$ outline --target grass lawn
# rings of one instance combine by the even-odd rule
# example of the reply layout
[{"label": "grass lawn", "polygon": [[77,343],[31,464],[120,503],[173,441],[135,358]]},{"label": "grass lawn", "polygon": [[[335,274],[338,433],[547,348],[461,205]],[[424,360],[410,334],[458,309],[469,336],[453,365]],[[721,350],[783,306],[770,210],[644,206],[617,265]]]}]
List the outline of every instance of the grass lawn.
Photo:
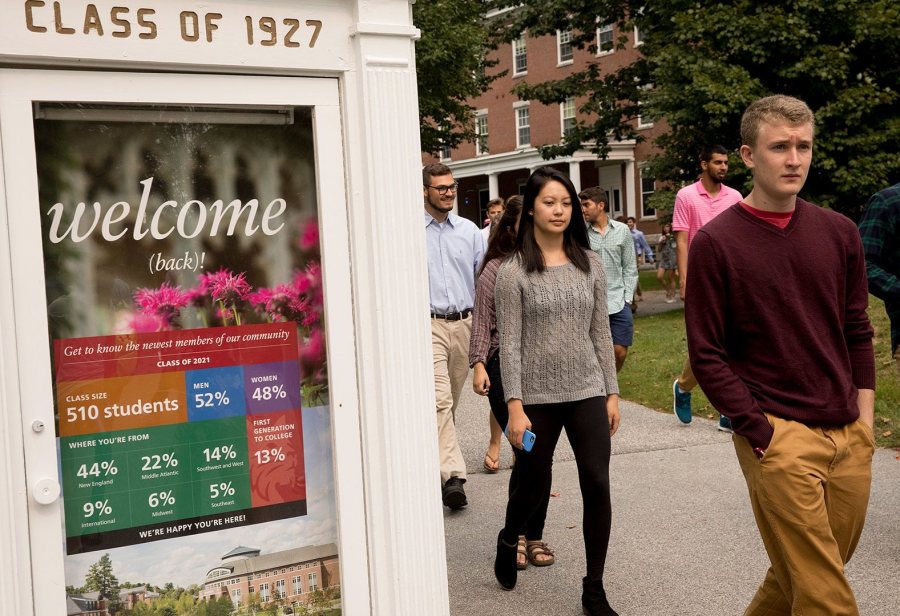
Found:
[{"label": "grass lawn", "polygon": [[[656,269],[651,270],[639,270],[639,282],[643,291],[656,290],[665,290],[656,277]],[[676,279],[676,291],[677,289],[677,277]]]},{"label": "grass lawn", "polygon": [[[680,372],[687,350],[682,309],[657,315],[642,316],[639,311],[635,320],[635,340],[619,378],[621,397],[652,408],[672,413],[672,382]],[[900,380],[890,355],[889,323],[881,301],[871,295],[869,312],[875,331],[875,347],[877,376],[875,422],[875,432],[878,444],[883,447],[900,447]],[[718,414],[699,388],[694,390],[693,407],[695,415],[717,419]],[[653,272],[641,272],[642,285],[646,275]]]}]

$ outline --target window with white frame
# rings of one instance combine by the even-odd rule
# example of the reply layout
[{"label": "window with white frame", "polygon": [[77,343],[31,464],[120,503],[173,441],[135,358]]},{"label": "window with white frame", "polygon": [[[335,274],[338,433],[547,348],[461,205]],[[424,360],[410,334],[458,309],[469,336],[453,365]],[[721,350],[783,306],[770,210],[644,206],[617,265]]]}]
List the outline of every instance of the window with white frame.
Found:
[{"label": "window with white frame", "polygon": [[570,135],[575,128],[576,118],[576,105],[574,97],[569,97],[560,105],[561,113],[561,118],[562,136],[565,137]]},{"label": "window with white frame", "polygon": [[603,55],[613,53],[614,49],[613,26],[612,24],[606,24],[599,27],[597,31],[597,55]]},{"label": "window with white frame", "polygon": [[519,75],[527,72],[527,65],[526,44],[525,35],[524,33],[512,42],[514,75]]},{"label": "window with white frame", "polygon": [[308,588],[309,592],[313,592],[318,589],[317,582],[317,572],[312,572],[308,574]]},{"label": "window with white frame", "polygon": [[[642,31],[636,26],[634,28],[634,46],[636,47],[642,45],[644,41],[644,35]],[[641,7],[636,13],[637,18],[642,15],[645,7]]]},{"label": "window with white frame", "polygon": [[646,116],[639,113],[637,117],[637,129],[645,129],[653,127],[653,121],[646,117]]},{"label": "window with white frame", "polygon": [[641,218],[654,218],[657,212],[648,203],[650,198],[655,191],[655,179],[649,174],[649,169],[645,167],[641,167],[640,171],[641,189]]},{"label": "window with white frame", "polygon": [[[637,129],[646,129],[653,126],[653,120],[643,114],[639,111],[637,118]],[[645,97],[646,99],[647,94],[652,87],[652,84],[648,84],[641,87],[641,99],[638,105],[640,110],[643,106]]]},{"label": "window with white frame", "polygon": [[261,583],[259,589],[259,595],[261,600],[265,602],[270,600],[269,583]]},{"label": "window with white frame", "polygon": [[565,64],[573,61],[573,55],[572,34],[571,30],[567,30],[563,31],[557,31],[558,64]]},{"label": "window with white frame", "polygon": [[442,161],[450,160],[451,156],[451,148],[446,145],[442,145],[439,150],[439,159]]},{"label": "window with white frame", "polygon": [[517,145],[517,148],[522,148],[530,145],[530,112],[527,104],[515,108]]},{"label": "window with white frame", "polygon": [[293,576],[292,579],[292,584],[293,594],[296,595],[302,594],[302,587],[301,580],[300,576]]},{"label": "window with white frame", "polygon": [[233,604],[238,605],[241,601],[241,589],[237,588],[239,589],[233,589],[231,595]]},{"label": "window with white frame", "polygon": [[475,144],[476,148],[476,155],[484,155],[489,153],[488,142],[488,116],[486,111],[484,112],[479,112],[476,116],[475,126],[476,138]]},{"label": "window with white frame", "polygon": [[280,599],[286,597],[285,588],[285,580],[280,579],[275,582],[275,597]]}]

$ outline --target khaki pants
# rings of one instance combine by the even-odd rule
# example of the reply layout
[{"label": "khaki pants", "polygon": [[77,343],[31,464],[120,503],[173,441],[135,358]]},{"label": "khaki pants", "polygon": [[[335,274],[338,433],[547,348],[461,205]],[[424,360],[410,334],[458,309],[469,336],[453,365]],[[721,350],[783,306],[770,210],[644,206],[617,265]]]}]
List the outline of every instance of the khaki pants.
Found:
[{"label": "khaki pants", "polygon": [[453,321],[431,318],[438,439],[441,479],[443,485],[452,475],[466,480],[465,463],[457,439],[455,427],[455,411],[469,371],[468,357],[471,328],[471,316],[463,320]]},{"label": "khaki pants", "polygon": [[765,578],[745,612],[745,616],[859,616],[854,594],[844,575],[844,566],[851,558],[862,532],[869,498],[874,437],[870,429],[860,421],[836,428],[812,428],[801,423],[766,415],[775,430],[772,441],[762,461],[756,458],[746,438],[736,435],[732,439],[747,483],[754,515],[771,564]]}]

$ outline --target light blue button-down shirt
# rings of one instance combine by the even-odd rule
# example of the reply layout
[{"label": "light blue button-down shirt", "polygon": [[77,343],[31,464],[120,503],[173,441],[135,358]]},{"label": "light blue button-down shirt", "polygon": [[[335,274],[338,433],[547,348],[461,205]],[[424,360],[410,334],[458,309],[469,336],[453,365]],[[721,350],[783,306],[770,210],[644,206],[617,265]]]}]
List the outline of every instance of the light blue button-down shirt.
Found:
[{"label": "light blue button-down shirt", "polygon": [[451,213],[444,223],[439,223],[426,211],[424,213],[431,313],[448,314],[472,308],[474,304],[475,290],[475,277],[486,250],[486,246],[482,233],[473,222]]},{"label": "light blue button-down shirt", "polygon": [[601,234],[591,224],[587,224],[588,237],[591,247],[602,259],[606,273],[608,298],[608,314],[614,314],[622,310],[626,303],[630,302],[634,294],[638,278],[638,274],[633,237],[626,224],[609,219],[605,234]]}]

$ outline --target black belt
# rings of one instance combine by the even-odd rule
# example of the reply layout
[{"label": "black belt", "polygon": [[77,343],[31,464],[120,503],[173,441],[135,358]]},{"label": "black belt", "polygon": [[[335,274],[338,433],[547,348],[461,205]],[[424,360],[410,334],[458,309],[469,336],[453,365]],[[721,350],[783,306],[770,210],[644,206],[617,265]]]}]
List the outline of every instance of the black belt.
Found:
[{"label": "black belt", "polygon": [[472,313],[472,309],[466,309],[462,311],[453,313],[443,314],[431,313],[431,318],[440,319],[450,321],[456,321],[464,319],[468,317]]}]

